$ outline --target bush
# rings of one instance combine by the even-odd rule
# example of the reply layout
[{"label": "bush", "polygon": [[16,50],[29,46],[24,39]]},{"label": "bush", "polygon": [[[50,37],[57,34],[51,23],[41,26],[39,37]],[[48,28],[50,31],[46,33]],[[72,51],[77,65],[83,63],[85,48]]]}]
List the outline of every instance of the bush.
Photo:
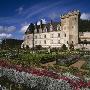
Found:
[{"label": "bush", "polygon": [[67,48],[65,44],[63,44],[61,48],[61,50],[67,50]]},{"label": "bush", "polygon": [[72,50],[74,50],[74,45],[72,44],[71,43],[69,49]]},{"label": "bush", "polygon": [[36,45],[35,48],[35,50],[41,50],[42,48],[42,46],[40,45]]}]

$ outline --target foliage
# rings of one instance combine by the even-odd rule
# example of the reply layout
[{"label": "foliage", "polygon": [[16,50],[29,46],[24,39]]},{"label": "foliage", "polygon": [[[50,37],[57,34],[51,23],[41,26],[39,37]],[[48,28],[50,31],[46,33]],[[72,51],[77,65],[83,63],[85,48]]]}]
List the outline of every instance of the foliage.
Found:
[{"label": "foliage", "polygon": [[41,50],[42,48],[42,46],[40,45],[36,45],[35,48],[35,50]]},{"label": "foliage", "polygon": [[67,50],[67,48],[65,44],[63,44],[61,48],[61,50]]},{"label": "foliage", "polygon": [[20,48],[23,41],[24,40],[11,39],[4,39],[3,41],[2,39],[1,48],[4,49],[9,49],[10,48],[11,49],[16,48]]},{"label": "foliage", "polygon": [[74,45],[72,44],[71,43],[69,49],[72,50],[74,50]]},{"label": "foliage", "polygon": [[80,20],[79,23],[79,32],[86,32],[86,31],[90,32],[90,20]]}]

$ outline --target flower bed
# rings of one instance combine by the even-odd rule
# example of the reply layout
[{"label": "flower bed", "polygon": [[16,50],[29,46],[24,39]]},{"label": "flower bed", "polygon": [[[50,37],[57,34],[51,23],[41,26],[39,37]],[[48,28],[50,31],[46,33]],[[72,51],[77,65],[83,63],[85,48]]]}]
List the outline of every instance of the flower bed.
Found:
[{"label": "flower bed", "polygon": [[77,62],[80,57],[80,55],[61,55],[61,57],[60,55],[56,61],[56,63],[60,65],[69,66],[74,63]]},{"label": "flower bed", "polygon": [[22,65],[14,65],[7,61],[5,61],[1,60],[0,63],[0,71],[2,74],[2,76],[5,76],[10,80],[16,83],[19,83],[24,84],[29,87],[33,88],[34,87],[40,90],[77,90],[81,88],[89,87],[90,83],[89,85],[89,82],[85,82],[81,79],[77,78],[73,78],[73,76],[71,77],[63,75],[57,74],[56,72],[44,70],[45,69],[38,69],[30,67],[22,67]]}]

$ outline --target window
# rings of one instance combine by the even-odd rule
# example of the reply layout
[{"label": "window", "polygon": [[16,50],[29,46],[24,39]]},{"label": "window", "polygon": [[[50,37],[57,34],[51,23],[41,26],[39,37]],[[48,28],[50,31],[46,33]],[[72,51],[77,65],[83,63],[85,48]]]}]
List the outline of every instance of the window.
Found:
[{"label": "window", "polygon": [[68,40],[67,43],[68,45]]},{"label": "window", "polygon": [[35,41],[35,44],[37,44],[37,41]]},{"label": "window", "polygon": [[35,39],[37,39],[37,36],[35,36]]},{"label": "window", "polygon": [[29,39],[29,36],[27,36],[27,39]]},{"label": "window", "polygon": [[73,40],[72,43],[73,45]]},{"label": "window", "polygon": [[60,37],[60,33],[58,33],[58,37]]},{"label": "window", "polygon": [[53,34],[51,34],[51,38],[53,38]]},{"label": "window", "polygon": [[74,19],[77,20],[77,18]]},{"label": "window", "polygon": [[41,44],[41,41],[38,43]]},{"label": "window", "polygon": [[46,40],[44,40],[44,44],[46,44]]},{"label": "window", "polygon": [[53,40],[51,40],[51,44],[53,44]]},{"label": "window", "polygon": [[41,39],[41,34],[40,37]]},{"label": "window", "polygon": [[64,30],[66,30],[66,26],[64,26]]},{"label": "window", "polygon": [[74,28],[74,26],[71,27]]},{"label": "window", "polygon": [[60,44],[60,40],[58,40],[58,44]]},{"label": "window", "polygon": [[66,33],[65,36],[66,38]]},{"label": "window", "polygon": [[46,35],[44,35],[44,38],[46,38]]}]

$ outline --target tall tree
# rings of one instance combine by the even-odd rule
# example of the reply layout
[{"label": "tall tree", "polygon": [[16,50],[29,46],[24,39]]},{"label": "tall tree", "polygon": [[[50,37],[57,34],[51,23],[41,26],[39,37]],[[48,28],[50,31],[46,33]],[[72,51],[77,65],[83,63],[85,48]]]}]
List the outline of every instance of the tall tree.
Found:
[{"label": "tall tree", "polygon": [[32,22],[30,25],[31,34],[32,32],[33,36],[33,52],[34,50],[34,34],[35,26]]}]

